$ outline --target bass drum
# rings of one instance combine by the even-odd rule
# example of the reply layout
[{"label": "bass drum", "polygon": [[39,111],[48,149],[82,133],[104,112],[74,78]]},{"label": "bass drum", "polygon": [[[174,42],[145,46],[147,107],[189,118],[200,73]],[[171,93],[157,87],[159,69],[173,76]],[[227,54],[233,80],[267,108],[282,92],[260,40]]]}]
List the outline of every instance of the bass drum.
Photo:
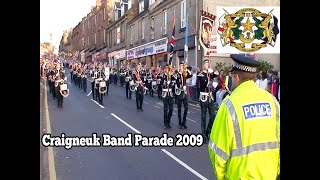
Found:
[{"label": "bass drum", "polygon": [[100,81],[99,84],[99,93],[104,94],[102,93],[106,93],[107,90],[106,85],[106,81]]},{"label": "bass drum", "polygon": [[69,90],[67,86],[67,84],[61,84],[60,87],[60,93],[63,97],[67,97],[69,94]]},{"label": "bass drum", "polygon": [[155,91],[157,91],[158,87],[157,81],[152,81],[152,89]]}]

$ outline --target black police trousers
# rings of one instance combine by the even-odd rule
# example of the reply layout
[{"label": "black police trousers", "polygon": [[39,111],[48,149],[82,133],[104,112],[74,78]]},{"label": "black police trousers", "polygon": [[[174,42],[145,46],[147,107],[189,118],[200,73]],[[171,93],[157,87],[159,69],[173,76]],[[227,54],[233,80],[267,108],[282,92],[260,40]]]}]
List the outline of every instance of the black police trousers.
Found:
[{"label": "black police trousers", "polygon": [[163,97],[164,113],[164,124],[165,126],[169,126],[170,125],[170,121],[172,116],[173,108],[173,97],[172,97],[168,95],[164,98]]},{"label": "black police trousers", "polygon": [[[213,100],[210,99],[210,97],[208,97],[208,100],[204,102],[200,101],[201,111],[201,131],[204,138],[207,138],[208,141],[210,135],[213,122],[215,117],[214,104]],[[206,120],[207,110],[209,111],[209,119],[208,124],[206,124]]]},{"label": "black police trousers", "polygon": [[[126,98],[129,99],[127,98],[131,99],[131,94],[132,92],[129,87],[129,82],[127,82],[125,83],[126,93]],[[129,98],[128,96],[129,93]]]},{"label": "black police trousers", "polygon": [[[182,92],[181,93],[178,97],[176,94],[177,102],[178,116],[179,122],[179,126],[185,126],[186,124],[186,118],[188,110],[188,96]],[[181,116],[182,102],[184,107],[184,112],[182,122],[181,120]]]}]

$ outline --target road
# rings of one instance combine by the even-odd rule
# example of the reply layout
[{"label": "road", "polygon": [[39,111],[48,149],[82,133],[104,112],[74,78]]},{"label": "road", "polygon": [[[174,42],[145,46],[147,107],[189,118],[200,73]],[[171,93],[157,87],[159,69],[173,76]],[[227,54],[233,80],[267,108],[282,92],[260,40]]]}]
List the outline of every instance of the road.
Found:
[{"label": "road", "polygon": [[[41,161],[42,165],[41,176],[44,179],[73,180],[83,180],[132,179],[215,179],[208,154],[207,143],[199,147],[175,147],[144,147],[140,146],[136,147],[73,147],[68,150],[63,147],[55,147],[43,148]],[[168,133],[168,135],[174,137],[178,134],[199,134],[201,129],[200,118],[200,106],[189,103],[189,109],[187,123],[188,129],[178,129],[177,107],[174,103],[174,109],[171,124],[172,128],[168,130],[164,130],[163,119],[163,107],[162,102],[156,96],[153,98],[148,95],[145,95],[143,107],[144,112],[136,112],[135,95],[133,92],[131,101],[125,98],[125,88],[115,84],[110,85],[109,96],[104,96],[104,106],[101,106],[92,100],[92,95],[87,96],[91,90],[91,86],[88,82],[87,94],[71,83],[70,75],[68,76],[68,85],[70,92],[68,97],[64,99],[63,109],[57,107],[57,103],[49,93],[47,85],[41,85],[42,91],[41,97],[45,100],[40,103],[43,108],[41,124],[43,128],[42,134],[48,132],[55,136],[59,136],[64,133],[68,136],[91,136],[93,132],[101,136],[107,133],[113,136],[127,136],[127,133],[140,133],[145,136],[156,136],[160,137],[164,133]],[[44,93],[47,89],[47,95]]]}]

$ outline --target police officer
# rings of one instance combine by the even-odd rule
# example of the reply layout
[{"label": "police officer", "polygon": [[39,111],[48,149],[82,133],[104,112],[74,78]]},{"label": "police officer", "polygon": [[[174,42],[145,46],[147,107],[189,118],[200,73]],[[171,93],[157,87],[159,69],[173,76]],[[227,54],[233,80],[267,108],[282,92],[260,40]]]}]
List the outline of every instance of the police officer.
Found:
[{"label": "police officer", "polygon": [[[188,97],[187,92],[186,79],[192,77],[192,73],[191,73],[190,69],[184,68],[184,66],[186,66],[183,61],[181,61],[179,69],[175,76],[176,80],[175,91],[175,96],[177,99],[177,107],[178,111],[179,127],[181,129],[185,129],[187,128],[186,123],[186,118],[188,110]],[[181,114],[182,102],[184,106],[184,110],[183,119],[181,122]]]},{"label": "police officer", "polygon": [[258,87],[253,80],[258,67],[260,63],[248,57],[236,54],[229,55],[234,61],[232,72],[232,93],[224,99],[219,109],[211,132],[208,150],[214,171],[218,179],[276,179],[280,173],[280,106],[275,97],[266,91]]},{"label": "police officer", "polygon": [[125,80],[124,76],[125,74],[125,70],[122,64],[121,63],[121,67],[119,71],[120,78],[119,76],[120,80],[120,86],[123,87]]},{"label": "police officer", "polygon": [[171,116],[172,118],[173,106],[173,99],[172,84],[172,80],[174,80],[173,72],[171,71],[170,73],[169,69],[169,65],[167,64],[164,70],[164,73],[161,80],[162,90],[162,94],[164,109],[164,126],[166,130],[170,128],[171,128],[170,124]]},{"label": "police officer", "polygon": [[125,74],[125,83],[126,93],[126,97],[127,99],[131,99],[131,95],[132,93],[130,89],[129,83],[132,79],[132,72],[130,68],[130,66],[128,63],[127,68]]},{"label": "police officer", "polygon": [[[198,75],[198,77],[200,81],[200,97],[201,117],[201,129],[202,135],[204,139],[204,143],[207,143],[210,129],[208,129],[214,118],[214,112],[215,114],[214,107],[214,100],[212,90],[213,92],[212,82],[213,84],[213,78],[217,77],[219,75],[218,71],[212,71],[214,70],[208,67],[210,67],[209,60],[207,59],[203,61],[203,69]],[[209,119],[208,126],[206,122],[207,109],[209,112]]]},{"label": "police officer", "polygon": [[137,87],[135,87],[136,95],[136,103],[138,113],[140,109],[142,111],[143,111],[142,107],[144,95],[144,88],[145,88],[144,84],[142,80],[143,77],[141,76],[139,72],[141,67],[141,63],[138,63],[136,66],[136,68],[133,73],[133,79],[135,84],[137,84]]}]

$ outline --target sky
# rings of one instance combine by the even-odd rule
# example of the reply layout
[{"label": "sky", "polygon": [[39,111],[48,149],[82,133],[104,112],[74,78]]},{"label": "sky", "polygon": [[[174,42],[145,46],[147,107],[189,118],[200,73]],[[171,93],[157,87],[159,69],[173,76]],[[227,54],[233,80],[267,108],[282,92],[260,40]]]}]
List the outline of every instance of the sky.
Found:
[{"label": "sky", "polygon": [[57,53],[59,46],[60,41],[64,30],[66,30],[70,28],[74,28],[82,19],[84,17],[91,11],[91,7],[96,5],[96,0],[41,0],[40,3],[40,42],[50,42],[50,34],[52,31],[53,39],[53,44],[56,48],[55,52]]}]

